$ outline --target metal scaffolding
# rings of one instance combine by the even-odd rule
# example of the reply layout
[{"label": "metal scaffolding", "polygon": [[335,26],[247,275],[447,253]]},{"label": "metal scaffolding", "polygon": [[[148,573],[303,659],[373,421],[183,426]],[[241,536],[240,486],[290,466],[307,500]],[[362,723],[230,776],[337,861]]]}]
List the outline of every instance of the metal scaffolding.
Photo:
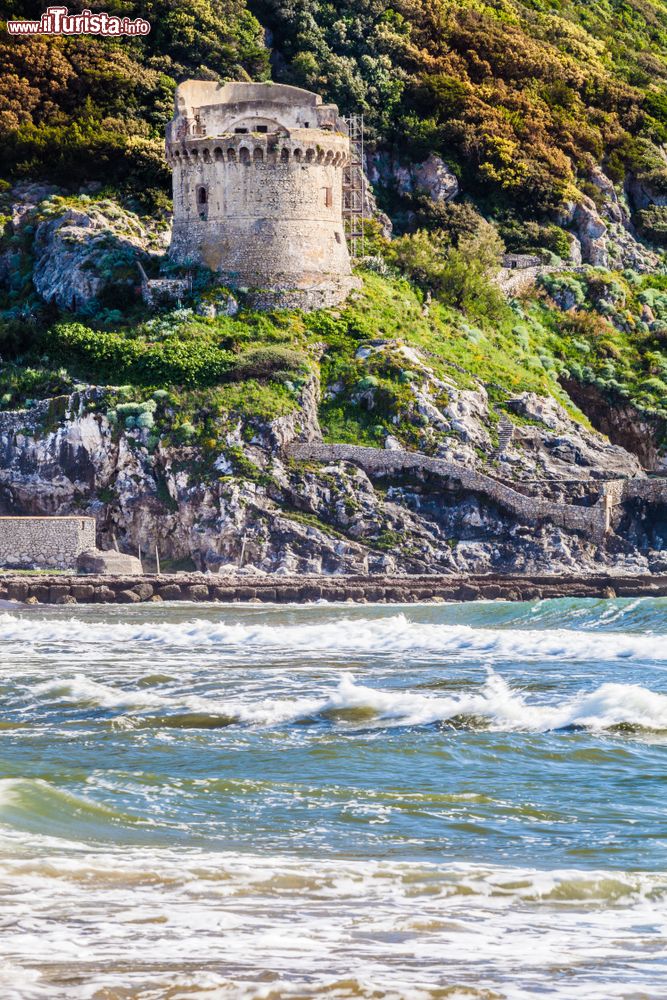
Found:
[{"label": "metal scaffolding", "polygon": [[364,122],[363,115],[352,115],[344,119],[347,126],[350,143],[350,162],[344,169],[343,184],[343,215],[346,236],[351,257],[357,259],[364,256],[364,210],[366,197],[365,186],[366,182],[364,166]]}]

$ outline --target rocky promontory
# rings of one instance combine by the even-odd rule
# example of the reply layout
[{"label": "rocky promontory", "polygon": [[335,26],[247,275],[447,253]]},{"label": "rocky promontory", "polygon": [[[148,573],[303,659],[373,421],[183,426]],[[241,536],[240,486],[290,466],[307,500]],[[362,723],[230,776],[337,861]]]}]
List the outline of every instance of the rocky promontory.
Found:
[{"label": "rocky promontory", "polygon": [[46,185],[19,184],[10,194],[12,237],[0,256],[0,272],[23,313],[4,323],[0,411],[0,513],[42,515],[84,514],[96,517],[99,547],[142,556],[146,567],[228,574],[251,570],[280,577],[499,574],[657,574],[667,569],[664,494],[641,485],[664,473],[667,377],[661,346],[667,326],[667,296],[660,290],[658,255],[634,231],[627,197],[598,168],[590,175],[597,199],[586,195],[562,206],[561,257],[537,258],[527,286],[505,282],[505,299],[494,284],[501,264],[498,233],[469,206],[457,204],[461,185],[444,160],[434,154],[408,167],[386,154],[372,154],[367,169],[379,188],[393,185],[408,205],[425,199],[469,228],[459,245],[411,234],[388,240],[390,228],[369,192],[367,209],[380,223],[379,252],[360,263],[361,286],[343,307],[304,315],[295,310],[259,315],[241,293],[218,287],[210,274],[191,270],[173,281],[189,292],[185,302],[141,302],[147,270],[168,286],[168,222],[139,215],[98,191],[71,196]]}]

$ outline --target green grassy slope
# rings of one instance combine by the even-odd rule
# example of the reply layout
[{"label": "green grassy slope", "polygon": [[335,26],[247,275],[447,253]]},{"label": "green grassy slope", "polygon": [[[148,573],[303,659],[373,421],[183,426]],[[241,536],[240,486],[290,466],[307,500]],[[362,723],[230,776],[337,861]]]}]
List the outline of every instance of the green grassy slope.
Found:
[{"label": "green grassy slope", "polygon": [[[590,278],[558,276],[558,282],[577,282],[586,298],[579,312],[563,314],[546,298],[500,307],[493,323],[475,320],[434,299],[426,306],[424,294],[404,278],[362,271],[363,286],[343,308],[306,314],[295,311],[264,314],[242,310],[237,316],[205,319],[185,309],[106,331],[76,322],[61,322],[44,331],[30,348],[0,370],[1,407],[11,409],[91,383],[107,387],[103,405],[121,425],[154,428],[153,447],[163,433],[169,440],[196,443],[213,450],[238,417],[257,425],[296,409],[301,389],[312,371],[317,370],[323,385],[321,420],[326,439],[380,445],[389,432],[409,447],[423,447],[420,418],[413,389],[436,378],[443,383],[435,402],[447,406],[449,386],[467,389],[484,384],[492,401],[491,434],[510,397],[524,390],[555,397],[577,419],[586,422],[561,387],[559,379],[572,377],[626,397],[654,416],[667,416],[667,365],[661,349],[662,335],[636,329],[646,301],[667,316],[666,279],[647,279],[634,287],[604,272],[591,272]],[[627,320],[628,329],[620,332],[603,314],[601,288],[614,295]],[[154,398],[160,402],[159,413],[170,411],[170,418],[156,423],[155,410],[132,407]],[[386,349],[360,358],[359,348],[384,342]],[[404,346],[416,349],[416,357],[403,353]]]}]

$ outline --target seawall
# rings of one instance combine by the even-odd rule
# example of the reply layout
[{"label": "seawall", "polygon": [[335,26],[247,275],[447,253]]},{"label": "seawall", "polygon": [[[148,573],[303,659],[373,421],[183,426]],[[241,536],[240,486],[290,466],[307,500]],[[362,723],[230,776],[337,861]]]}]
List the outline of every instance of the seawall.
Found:
[{"label": "seawall", "polygon": [[408,603],[427,600],[458,601],[501,599],[514,601],[564,597],[604,597],[667,596],[667,575],[653,576],[580,575],[574,576],[510,576],[493,574],[476,576],[314,576],[310,577],[262,576],[226,577],[197,573],[179,575],[147,575],[142,577],[45,575],[16,575],[4,574],[0,576],[0,600],[27,602],[32,605],[119,604],[165,601],[301,603],[320,600],[335,602],[383,603]]}]

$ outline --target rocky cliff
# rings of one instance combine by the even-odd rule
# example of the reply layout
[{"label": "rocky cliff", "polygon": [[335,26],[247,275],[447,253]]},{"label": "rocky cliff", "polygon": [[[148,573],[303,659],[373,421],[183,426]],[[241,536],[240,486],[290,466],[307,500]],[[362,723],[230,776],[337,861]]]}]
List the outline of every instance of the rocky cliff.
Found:
[{"label": "rocky cliff", "polygon": [[[101,545],[141,554],[150,566],[157,546],[163,568],[175,565],[213,571],[224,569],[277,573],[570,572],[606,568],[619,572],[658,572],[665,568],[666,525],[657,507],[637,501],[618,509],[612,529],[602,537],[556,525],[549,516],[528,517],[509,509],[481,479],[444,479],[425,470],[370,473],[350,461],[296,461],[286,453],[294,442],[319,440],[317,381],[305,385],[296,411],[259,427],[236,423],[215,455],[206,456],[196,447],[152,445],[148,427],[121,428],[104,413],[104,390],[94,388],[37,404],[27,411],[0,413],[0,500],[4,513],[46,514],[85,513],[96,516]],[[516,411],[530,415],[531,424],[504,429],[495,445],[483,441],[483,395],[470,393],[458,399],[454,414],[442,418],[456,423],[460,439],[448,456],[464,464],[472,441],[483,442],[495,453],[497,482],[517,467],[522,470],[512,489],[542,500],[548,497],[581,509],[598,502],[604,482],[642,473],[635,457],[575,424],[552,400],[526,395],[516,398]]]}]

